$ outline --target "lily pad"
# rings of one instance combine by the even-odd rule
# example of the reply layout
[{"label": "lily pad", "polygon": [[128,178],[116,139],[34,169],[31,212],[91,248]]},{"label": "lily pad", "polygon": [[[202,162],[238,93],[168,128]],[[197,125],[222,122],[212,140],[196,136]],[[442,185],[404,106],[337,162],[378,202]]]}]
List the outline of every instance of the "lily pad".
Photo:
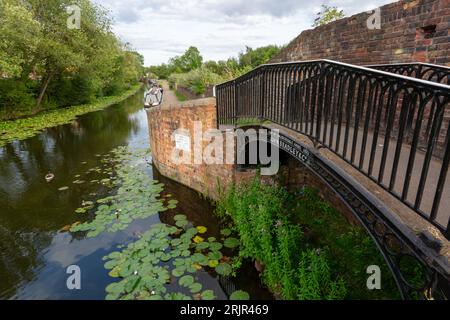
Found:
[{"label": "lily pad", "polygon": [[218,274],[225,276],[230,275],[232,273],[232,269],[230,265],[227,263],[220,263],[215,269]]},{"label": "lily pad", "polygon": [[230,300],[249,300],[250,298],[250,297],[248,293],[242,290],[238,290],[234,292],[233,292],[230,297]]},{"label": "lily pad", "polygon": [[214,300],[216,297],[213,290],[205,290],[201,295],[201,299],[204,300]]},{"label": "lily pad", "polygon": [[198,283],[194,283],[189,286],[190,292],[195,294],[196,293],[200,292],[202,289],[202,284]]},{"label": "lily pad", "polygon": [[230,236],[232,232],[230,229],[226,228],[227,229],[222,229],[221,232],[222,235],[226,237]]},{"label": "lily pad", "polygon": [[191,275],[187,275],[182,277],[181,277],[179,281],[179,285],[184,287],[188,287],[194,283],[194,279]]},{"label": "lily pad", "polygon": [[224,242],[224,246],[228,248],[235,248],[239,246],[240,242],[237,238],[234,238],[230,237],[232,238],[227,238]]},{"label": "lily pad", "polygon": [[203,226],[198,226],[196,227],[199,233],[202,234],[206,233],[207,232],[207,228]]}]

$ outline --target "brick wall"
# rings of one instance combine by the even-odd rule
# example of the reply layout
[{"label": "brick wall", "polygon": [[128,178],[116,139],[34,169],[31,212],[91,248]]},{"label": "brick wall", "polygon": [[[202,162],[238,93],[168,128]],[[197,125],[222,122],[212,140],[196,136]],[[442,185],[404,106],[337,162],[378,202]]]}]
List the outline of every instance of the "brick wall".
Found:
[{"label": "brick wall", "polygon": [[450,65],[450,0],[415,0],[413,1],[400,1],[380,7],[381,19],[381,29],[370,30],[367,26],[367,21],[372,13],[362,13],[310,30],[304,31],[270,62],[280,62],[300,60],[323,59],[328,59],[360,65],[407,62],[426,62],[445,65]]},{"label": "brick wall", "polygon": [[[150,109],[147,113],[152,154],[154,164],[161,174],[185,185],[213,199],[219,198],[219,190],[224,190],[227,186],[231,185],[234,179],[234,165],[221,165],[195,164],[193,155],[200,150],[194,150],[194,124],[197,120],[202,123],[202,131],[204,132],[209,129],[216,129],[216,104],[214,98],[210,98],[192,101],[188,101],[171,106],[164,105],[160,107]],[[176,129],[185,129],[189,132],[192,163],[176,164],[171,157],[176,145],[172,135]],[[210,142],[204,140],[201,147],[205,148]]]}]

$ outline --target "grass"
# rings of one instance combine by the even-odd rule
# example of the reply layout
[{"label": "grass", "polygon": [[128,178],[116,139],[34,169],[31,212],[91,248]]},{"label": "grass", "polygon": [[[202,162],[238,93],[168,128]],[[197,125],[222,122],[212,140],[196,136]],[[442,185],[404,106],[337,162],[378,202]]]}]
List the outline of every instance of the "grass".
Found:
[{"label": "grass", "polygon": [[141,88],[141,84],[137,84],[130,89],[119,95],[115,96],[105,97],[97,99],[94,103],[47,111],[38,114],[34,116],[15,120],[1,121],[0,124],[0,147],[15,140],[23,140],[36,135],[46,128],[52,127],[69,123],[73,121],[78,116],[91,112],[101,110],[124,100],[137,92]]},{"label": "grass", "polygon": [[187,100],[187,99],[183,94],[178,91],[175,91],[175,94],[178,100],[178,101],[183,102]]}]

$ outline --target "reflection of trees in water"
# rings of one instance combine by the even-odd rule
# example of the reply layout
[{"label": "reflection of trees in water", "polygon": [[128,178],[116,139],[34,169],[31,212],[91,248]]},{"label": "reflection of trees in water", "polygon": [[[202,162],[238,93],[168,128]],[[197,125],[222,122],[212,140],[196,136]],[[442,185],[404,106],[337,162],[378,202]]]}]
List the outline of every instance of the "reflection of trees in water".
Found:
[{"label": "reflection of trees in water", "polygon": [[[33,274],[33,270],[41,264],[37,259],[39,253],[51,243],[53,234],[63,226],[74,222],[74,211],[80,203],[96,186],[89,185],[76,185],[72,183],[76,174],[82,174],[91,167],[98,165],[96,154],[104,154],[117,146],[125,144],[130,134],[140,132],[139,120],[129,116],[128,110],[135,111],[141,108],[140,104],[134,105],[138,100],[133,99],[125,101],[122,106],[117,106],[83,116],[71,124],[47,129],[42,134],[26,140],[14,142],[3,147],[0,156],[0,204],[1,208],[0,225],[0,298],[14,293],[16,287],[24,280],[29,280]],[[56,179],[50,184],[46,183],[44,177],[48,172],[54,172]],[[58,192],[57,188],[66,185],[71,188],[66,192]],[[82,161],[89,161],[90,166],[83,165]]]},{"label": "reflection of trees in water", "polygon": [[197,226],[208,226],[210,233],[219,235],[219,224],[217,219],[213,213],[215,208],[212,205],[207,199],[201,198],[198,192],[183,185],[167,178],[161,175],[155,166],[153,166],[153,178],[158,181],[164,184],[164,190],[161,195],[162,197],[169,194],[173,196],[169,198],[178,200],[177,208],[168,212],[165,212],[159,216],[162,223],[173,224],[173,216],[180,213],[186,215],[189,221],[194,223]]},{"label": "reflection of trees in water", "polygon": [[19,233],[14,230],[4,228],[3,218],[0,222],[0,273],[1,277],[0,288],[0,298],[7,298],[12,296],[15,292],[20,284],[26,281],[31,281],[34,276],[33,268],[34,269],[43,263],[39,259],[39,253],[47,247],[51,242],[52,237],[51,233],[39,231],[21,232]]}]

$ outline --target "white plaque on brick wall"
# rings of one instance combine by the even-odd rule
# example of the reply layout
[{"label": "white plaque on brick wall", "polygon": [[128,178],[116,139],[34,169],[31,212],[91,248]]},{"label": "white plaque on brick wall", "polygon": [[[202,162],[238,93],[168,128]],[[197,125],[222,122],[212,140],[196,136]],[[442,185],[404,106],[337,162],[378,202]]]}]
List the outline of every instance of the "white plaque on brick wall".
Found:
[{"label": "white plaque on brick wall", "polygon": [[180,134],[175,134],[175,137],[176,149],[188,152],[192,151],[191,150],[190,145],[191,147],[190,138],[190,137],[186,135]]}]

